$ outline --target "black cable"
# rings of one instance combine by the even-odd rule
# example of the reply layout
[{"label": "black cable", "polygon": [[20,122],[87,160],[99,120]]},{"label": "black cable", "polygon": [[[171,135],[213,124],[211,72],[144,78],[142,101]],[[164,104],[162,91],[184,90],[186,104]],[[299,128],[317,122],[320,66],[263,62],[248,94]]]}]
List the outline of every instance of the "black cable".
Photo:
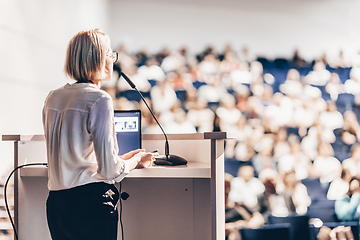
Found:
[{"label": "black cable", "polygon": [[122,185],[121,180],[119,184],[119,188],[120,198],[119,196],[120,208],[119,219],[121,230],[121,236],[122,236],[121,240],[124,240],[124,233],[123,229],[122,216],[122,199],[121,195],[122,195],[121,191],[122,189]]},{"label": "black cable", "polygon": [[31,163],[27,164],[21,165],[12,170],[12,171],[7,179],[7,180],[4,187],[4,191],[5,205],[7,212],[8,215],[11,222],[12,228],[13,226],[14,234],[15,236],[17,240],[18,240],[18,237],[14,222],[13,221],[8,205],[7,198],[7,189],[8,183],[10,179],[14,172],[15,172],[19,169],[28,166],[32,166],[36,165],[47,166],[47,163]]}]

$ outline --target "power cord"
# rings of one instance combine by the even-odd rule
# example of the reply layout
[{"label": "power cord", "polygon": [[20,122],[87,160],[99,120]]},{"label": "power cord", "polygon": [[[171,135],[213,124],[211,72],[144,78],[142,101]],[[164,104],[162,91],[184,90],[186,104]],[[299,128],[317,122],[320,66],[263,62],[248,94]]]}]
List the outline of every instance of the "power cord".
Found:
[{"label": "power cord", "polygon": [[123,210],[122,204],[122,200],[127,200],[129,196],[130,195],[126,192],[121,192],[122,186],[122,182],[120,181],[119,185],[120,199],[119,197],[120,207],[119,219],[121,230],[121,234],[122,238],[120,239],[124,240],[124,235],[122,219],[122,208]]},{"label": "power cord", "polygon": [[37,165],[46,166],[47,166],[47,163],[31,163],[27,164],[24,164],[19,166],[12,170],[12,171],[7,179],[4,187],[4,191],[5,205],[7,213],[11,222],[12,228],[13,226],[14,234],[15,236],[17,240],[18,240],[18,237],[14,222],[13,221],[8,205],[7,198],[7,187],[10,179],[13,174],[14,173],[19,169],[24,167]]}]

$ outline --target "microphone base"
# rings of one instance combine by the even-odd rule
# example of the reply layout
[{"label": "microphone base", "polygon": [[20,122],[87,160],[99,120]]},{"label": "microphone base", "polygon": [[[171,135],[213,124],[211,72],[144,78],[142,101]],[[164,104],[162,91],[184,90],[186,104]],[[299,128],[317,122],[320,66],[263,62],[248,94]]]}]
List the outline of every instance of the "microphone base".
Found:
[{"label": "microphone base", "polygon": [[167,156],[165,155],[161,155],[155,158],[154,164],[157,165],[174,166],[182,165],[186,165],[188,161],[181,157],[176,155],[171,154]]}]

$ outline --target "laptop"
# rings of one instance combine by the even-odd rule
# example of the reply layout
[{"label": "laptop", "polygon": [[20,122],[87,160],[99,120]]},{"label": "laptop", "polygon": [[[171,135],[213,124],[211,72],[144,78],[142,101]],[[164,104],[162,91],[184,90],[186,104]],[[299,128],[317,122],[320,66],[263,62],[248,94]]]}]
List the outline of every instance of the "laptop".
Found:
[{"label": "laptop", "polygon": [[123,154],[136,149],[140,149],[142,145],[141,130],[141,110],[114,110],[114,119],[116,136],[119,150],[118,155],[123,155]]}]

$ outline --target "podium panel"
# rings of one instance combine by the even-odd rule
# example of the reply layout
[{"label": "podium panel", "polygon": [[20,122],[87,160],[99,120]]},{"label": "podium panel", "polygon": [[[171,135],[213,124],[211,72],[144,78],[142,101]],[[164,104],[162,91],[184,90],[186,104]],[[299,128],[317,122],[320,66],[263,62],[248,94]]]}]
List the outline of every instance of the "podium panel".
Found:
[{"label": "podium panel", "polygon": [[[145,239],[180,240],[216,239],[221,240],[225,239],[224,168],[224,140],[230,137],[227,133],[168,134],[170,153],[184,157],[189,163],[185,166],[153,166],[149,168],[133,170],[121,183],[121,191],[126,192],[131,196],[127,199],[122,201],[122,217],[125,239],[130,240]],[[43,166],[24,167],[14,174],[14,203],[15,207],[14,216],[19,239],[40,239],[44,240],[51,239],[47,226],[45,209],[46,199],[48,195],[47,182],[47,168]],[[2,141],[14,141],[14,167],[27,163],[41,163],[46,162],[46,155],[45,140],[43,135],[2,135]],[[144,134],[143,139],[143,148],[147,151],[158,149],[160,154],[164,154],[164,136],[160,134]],[[118,239],[121,239],[121,229],[119,223],[119,230]],[[115,184],[120,189],[120,183]]]},{"label": "podium panel", "polygon": [[[129,178],[123,181],[122,186],[122,190],[129,193],[130,197],[122,203],[123,217],[125,239],[150,239],[149,236],[153,239],[176,240],[191,239],[211,239],[211,232],[209,231],[211,226],[211,212],[208,210],[211,206],[209,195],[207,199],[200,199],[207,195],[205,194],[210,192],[210,182],[208,181],[201,183],[197,182],[197,179],[183,178],[172,178],[168,179],[152,178],[147,179]],[[202,211],[198,208],[199,203],[203,205]],[[200,238],[196,238],[196,236],[201,236]]]}]

